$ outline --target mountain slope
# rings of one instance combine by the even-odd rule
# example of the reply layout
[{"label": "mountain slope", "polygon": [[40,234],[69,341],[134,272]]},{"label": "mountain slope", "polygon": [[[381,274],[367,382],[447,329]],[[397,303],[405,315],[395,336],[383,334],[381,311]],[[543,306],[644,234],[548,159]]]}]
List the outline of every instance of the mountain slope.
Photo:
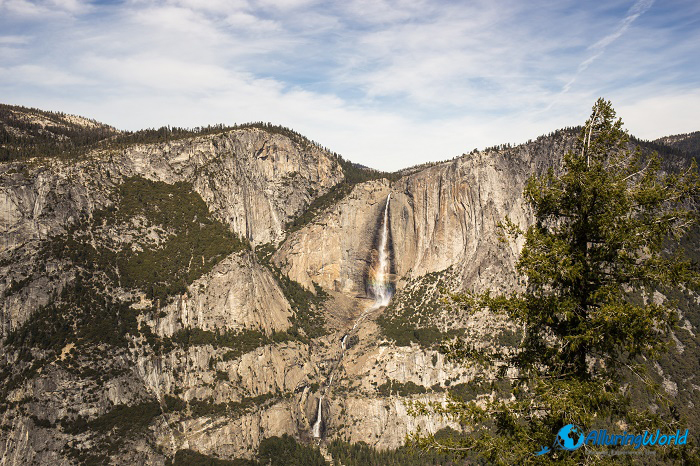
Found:
[{"label": "mountain slope", "polygon": [[[413,399],[440,401],[451,391],[467,400],[486,395],[503,396],[503,386],[472,388],[476,371],[448,362],[435,346],[443,336],[467,335],[485,348],[517,344],[519,333],[513,324],[490,314],[463,315],[442,300],[449,292],[490,287],[508,291],[519,285],[513,267],[522,244],[499,242],[496,225],[506,216],[525,227],[532,220],[520,193],[529,175],[557,167],[576,130],[561,130],[520,146],[496,148],[391,175],[360,169],[288,129],[256,124],[233,128],[215,127],[200,131],[166,129],[123,134],[82,146],[69,157],[26,158],[0,164],[0,320],[2,334],[0,364],[0,464],[161,463],[183,457],[254,458],[265,437],[291,435],[304,444],[344,439],[383,449],[397,448],[416,427],[433,433],[459,424],[410,414],[404,402]],[[700,403],[693,380],[695,368],[681,360],[697,355],[698,299],[691,290],[683,298],[682,328],[675,334],[680,344],[658,368],[658,379],[669,391],[677,390],[684,403]],[[385,230],[390,289],[397,291],[388,307],[375,305],[376,269]],[[665,157],[672,168],[685,156],[672,148]],[[321,438],[313,439],[314,424]]]},{"label": "mountain slope", "polygon": [[700,154],[700,131],[695,131],[697,132],[662,137],[652,142],[668,147],[679,150],[693,157],[698,157]]},{"label": "mountain slope", "polygon": [[8,161],[28,158],[34,156],[50,156],[75,154],[84,148],[111,137],[118,135],[119,131],[110,126],[78,116],[8,105],[0,103],[0,161]]}]

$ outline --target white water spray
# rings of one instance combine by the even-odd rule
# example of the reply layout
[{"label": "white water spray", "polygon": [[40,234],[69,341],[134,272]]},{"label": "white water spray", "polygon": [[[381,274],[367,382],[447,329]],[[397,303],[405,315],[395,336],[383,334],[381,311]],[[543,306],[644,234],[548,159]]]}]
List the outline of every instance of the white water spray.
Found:
[{"label": "white water spray", "polygon": [[389,208],[391,193],[388,196],[384,211],[381,234],[376,267],[370,268],[370,286],[374,299],[373,304],[364,310],[360,316],[355,322],[350,332],[353,332],[357,327],[366,317],[370,313],[384,306],[388,305],[391,299],[392,295],[391,289],[389,285],[390,265],[388,249],[388,237],[389,233],[388,226],[388,222]]},{"label": "white water spray", "polygon": [[391,298],[391,292],[388,281],[390,270],[389,256],[387,247],[388,239],[388,217],[391,192],[387,198],[383,216],[382,229],[378,254],[378,264],[375,277],[372,283],[372,289],[375,299],[374,305],[372,307],[376,309],[380,307],[388,305]]},{"label": "white water spray", "polygon": [[322,413],[322,405],[323,395],[321,395],[319,399],[318,405],[317,418],[314,424],[312,429],[312,433],[313,437],[318,438],[322,437],[321,436]]}]

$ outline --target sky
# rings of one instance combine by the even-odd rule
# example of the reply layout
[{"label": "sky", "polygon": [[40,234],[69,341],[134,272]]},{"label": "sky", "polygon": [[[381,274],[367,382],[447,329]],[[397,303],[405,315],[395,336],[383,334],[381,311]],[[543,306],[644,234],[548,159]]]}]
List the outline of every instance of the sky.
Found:
[{"label": "sky", "polygon": [[700,130],[700,3],[696,0],[474,0],[466,1],[366,0],[323,1],[311,0],[0,0],[0,102],[82,115],[128,131],[166,125],[190,127],[263,121],[290,127],[352,161],[383,170],[393,170],[426,162],[449,159],[472,150],[505,143],[518,144],[560,128],[584,124],[597,97],[609,98],[631,134],[646,139]]}]

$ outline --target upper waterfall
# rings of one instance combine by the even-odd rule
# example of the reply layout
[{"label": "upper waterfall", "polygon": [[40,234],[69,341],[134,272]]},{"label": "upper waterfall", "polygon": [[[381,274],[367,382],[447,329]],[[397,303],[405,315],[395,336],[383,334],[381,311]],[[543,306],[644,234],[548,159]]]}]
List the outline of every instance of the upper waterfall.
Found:
[{"label": "upper waterfall", "polygon": [[370,280],[371,290],[374,296],[374,303],[373,308],[377,308],[388,305],[392,295],[392,292],[389,281],[390,273],[390,264],[388,248],[388,239],[389,233],[388,220],[391,192],[387,197],[382,223],[380,241],[378,251],[378,260]]}]

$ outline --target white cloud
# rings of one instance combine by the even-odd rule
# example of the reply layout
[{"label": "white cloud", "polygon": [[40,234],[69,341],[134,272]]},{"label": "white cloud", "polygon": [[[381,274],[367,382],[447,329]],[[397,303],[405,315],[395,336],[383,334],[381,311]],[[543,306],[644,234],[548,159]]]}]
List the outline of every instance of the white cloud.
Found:
[{"label": "white cloud", "polygon": [[93,70],[94,74],[101,76],[103,81],[127,87],[138,87],[145,90],[168,92],[181,92],[185,93],[207,91],[218,89],[230,84],[230,72],[223,68],[201,63],[196,66],[192,66],[185,62],[164,57],[158,57],[150,55],[138,55],[121,58],[105,58],[98,56],[86,57],[83,61],[83,67]]},{"label": "white cloud", "polygon": [[309,7],[320,2],[317,0],[259,0],[255,3],[260,7],[283,12],[287,12],[293,10]]},{"label": "white cloud", "polygon": [[89,8],[87,3],[83,2],[79,0],[48,0],[46,3],[47,6],[75,14],[81,14],[87,12]]},{"label": "white cloud", "polygon": [[0,0],[0,11],[8,15],[29,18],[47,18],[60,16],[84,14],[92,10],[87,2],[79,0]]},{"label": "white cloud", "polygon": [[[521,142],[563,126],[583,123],[596,97],[609,97],[633,132],[677,125],[680,132],[699,121],[694,110],[698,94],[696,54],[700,33],[686,17],[691,4],[657,9],[650,0],[619,0],[587,6],[573,0],[527,3],[510,0],[467,2],[412,0],[349,0],[345,2],[246,0],[131,0],[119,6],[102,7],[75,0],[0,0],[0,91],[17,103],[83,114],[126,129],[164,125],[193,126],[262,120],[290,126],[356,162],[387,169],[456,156],[473,148],[509,142]],[[657,105],[665,121],[659,122],[652,109]]]},{"label": "white cloud", "polygon": [[228,14],[235,11],[243,11],[250,8],[250,2],[246,0],[170,0],[166,3],[179,6],[193,10],[200,10],[215,14]]},{"label": "white cloud", "polygon": [[650,8],[655,0],[637,0],[630,9],[627,14],[620,22],[614,32],[607,35],[589,47],[588,50],[592,52],[590,56],[580,63],[574,76],[566,83],[561,92],[562,94],[568,92],[574,84],[581,73],[588,69],[590,65],[604,53],[606,48],[625,33],[636,19]]},{"label": "white cloud", "polygon": [[5,35],[0,37],[0,45],[23,45],[28,43],[30,39],[30,36],[18,35]]},{"label": "white cloud", "polygon": [[90,80],[82,76],[66,72],[59,69],[38,65],[27,64],[18,66],[4,67],[0,67],[0,82],[10,82],[39,85],[43,87],[76,86],[90,84]]},{"label": "white cloud", "polygon": [[663,94],[650,96],[638,99],[633,102],[626,102],[616,108],[619,115],[622,119],[630,133],[643,139],[653,140],[667,135],[687,133],[700,130],[700,89],[690,89],[685,92]]},{"label": "white cloud", "polygon": [[226,18],[226,22],[231,26],[261,33],[267,33],[280,31],[280,25],[273,20],[261,19],[254,15],[243,11],[230,13]]}]

